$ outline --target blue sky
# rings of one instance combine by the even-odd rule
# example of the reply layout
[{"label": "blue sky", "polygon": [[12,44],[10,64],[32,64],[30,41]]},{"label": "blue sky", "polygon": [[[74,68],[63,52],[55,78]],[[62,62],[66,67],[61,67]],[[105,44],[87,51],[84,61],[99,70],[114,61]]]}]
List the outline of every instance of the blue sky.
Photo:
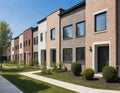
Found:
[{"label": "blue sky", "polygon": [[82,0],[0,0],[0,20],[5,20],[9,24],[11,29],[13,33],[13,37],[15,37],[22,33],[25,30],[30,27],[38,26],[36,22],[45,17],[49,14],[60,8],[67,9],[73,6],[81,1]]}]

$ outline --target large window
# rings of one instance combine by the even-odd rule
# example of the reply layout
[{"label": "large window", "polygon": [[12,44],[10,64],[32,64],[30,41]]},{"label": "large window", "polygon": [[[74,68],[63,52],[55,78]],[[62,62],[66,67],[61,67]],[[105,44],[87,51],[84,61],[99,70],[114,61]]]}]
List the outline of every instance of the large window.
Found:
[{"label": "large window", "polygon": [[40,33],[40,41],[43,41],[43,33]]},{"label": "large window", "polygon": [[68,26],[67,26],[63,28],[63,39],[70,39],[74,36],[72,36],[73,30],[72,25]]},{"label": "large window", "polygon": [[56,32],[55,28],[53,29],[51,29],[51,40],[55,40],[55,32]]},{"label": "large window", "polygon": [[79,22],[81,23],[77,23],[76,28],[76,37],[80,37],[85,35],[85,22]]},{"label": "large window", "polygon": [[34,37],[33,40],[34,45],[37,45],[38,43],[38,37]]},{"label": "large window", "polygon": [[63,62],[68,62],[69,63],[70,62],[71,64],[72,60],[72,48],[66,48],[68,49],[63,49]]},{"label": "large window", "polygon": [[85,60],[85,48],[83,47],[81,48],[76,48],[76,61],[79,61],[77,62]]},{"label": "large window", "polygon": [[105,12],[103,13],[102,13],[95,15],[95,31],[97,32],[106,30],[106,12]]}]

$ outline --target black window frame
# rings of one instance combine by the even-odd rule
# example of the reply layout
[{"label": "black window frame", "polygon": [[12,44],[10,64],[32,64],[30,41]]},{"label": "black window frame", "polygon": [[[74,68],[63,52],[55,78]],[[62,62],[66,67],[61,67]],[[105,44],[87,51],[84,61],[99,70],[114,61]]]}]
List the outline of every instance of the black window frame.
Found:
[{"label": "black window frame", "polygon": [[[85,21],[81,21],[81,22],[76,23],[76,38],[85,37],[86,27],[86,22]],[[77,25],[82,23],[83,23],[84,23],[84,35],[77,36]]]},{"label": "black window frame", "polygon": [[43,33],[40,33],[40,40],[42,43],[43,39]]},{"label": "black window frame", "polygon": [[[70,25],[64,26],[63,29],[63,40],[68,40],[73,39],[73,25],[71,23]],[[72,27],[72,37],[69,38],[65,38],[64,35],[64,29],[68,27]]]},{"label": "black window frame", "polygon": [[[63,62],[66,63],[70,63],[71,65],[73,58],[73,49],[71,48],[64,48],[63,51]],[[66,62],[64,56],[65,58],[64,53],[65,50],[69,50],[69,53],[71,49],[71,56],[72,54],[71,59],[72,60],[68,60]],[[69,56],[68,54],[69,58],[70,59],[70,55]]]},{"label": "black window frame", "polygon": [[[95,28],[94,26],[95,32],[100,32],[108,30],[107,29],[107,11],[104,12],[102,12],[95,15],[94,20],[94,22],[95,26],[94,24]],[[105,25],[105,29],[99,30],[97,30],[97,16],[102,15],[102,14],[106,14]]]},{"label": "black window frame", "polygon": [[[51,40],[55,40],[56,38],[56,29],[54,28],[50,30],[50,34],[51,36],[50,35]],[[53,38],[52,33],[53,29],[55,32],[55,38]]]},{"label": "black window frame", "polygon": [[38,45],[38,36],[37,36],[33,38],[33,45]]},{"label": "black window frame", "polygon": [[[76,62],[80,62],[84,60],[85,62],[85,47],[77,47],[76,49]],[[84,58],[79,60],[78,59],[77,55],[78,53],[77,54],[78,50],[77,49],[84,49]],[[81,53],[80,56],[81,58]]]}]

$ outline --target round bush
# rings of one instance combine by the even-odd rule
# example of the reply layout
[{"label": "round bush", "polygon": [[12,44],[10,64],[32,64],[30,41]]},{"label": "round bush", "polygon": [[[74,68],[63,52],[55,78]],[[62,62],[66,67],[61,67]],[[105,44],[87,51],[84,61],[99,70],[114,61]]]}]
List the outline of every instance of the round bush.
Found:
[{"label": "round bush", "polygon": [[79,76],[82,70],[81,64],[77,62],[73,62],[75,63],[72,63],[71,68],[71,70],[75,76]]},{"label": "round bush", "polygon": [[84,69],[83,73],[83,77],[84,76],[86,80],[92,80],[94,76],[94,70],[90,68],[86,68],[88,69]]},{"label": "round bush", "polygon": [[105,66],[107,67],[104,67],[102,71],[103,75],[104,79],[105,77],[106,82],[115,82],[117,79],[117,71],[114,67],[110,66]]}]

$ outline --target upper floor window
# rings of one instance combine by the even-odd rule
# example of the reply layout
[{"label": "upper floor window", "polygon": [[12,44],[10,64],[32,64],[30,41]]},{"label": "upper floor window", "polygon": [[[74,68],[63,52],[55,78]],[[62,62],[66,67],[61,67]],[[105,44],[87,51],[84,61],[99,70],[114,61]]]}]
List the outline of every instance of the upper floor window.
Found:
[{"label": "upper floor window", "polygon": [[95,15],[95,32],[103,31],[106,30],[106,12],[105,12],[103,13],[102,13]]},{"label": "upper floor window", "polygon": [[25,46],[25,40],[24,42],[24,48]]},{"label": "upper floor window", "polygon": [[51,29],[51,40],[55,40],[55,32],[56,32],[55,28],[53,29]]},{"label": "upper floor window", "polygon": [[38,37],[34,37],[33,40],[34,45],[37,45],[38,43]]},{"label": "upper floor window", "polygon": [[22,48],[22,43],[20,43],[20,48]]},{"label": "upper floor window", "polygon": [[29,47],[30,45],[30,38],[29,40]]},{"label": "upper floor window", "polygon": [[27,39],[26,41],[26,47],[27,45]]},{"label": "upper floor window", "polygon": [[73,29],[71,24],[70,26],[67,26],[63,28],[63,39],[71,39],[73,37],[72,34]]},{"label": "upper floor window", "polygon": [[40,41],[43,41],[43,33],[40,33]]},{"label": "upper floor window", "polygon": [[80,37],[85,35],[85,22],[79,22],[81,23],[77,23],[76,28],[76,37]]},{"label": "upper floor window", "polygon": [[14,51],[14,47],[12,47],[12,51]]}]

